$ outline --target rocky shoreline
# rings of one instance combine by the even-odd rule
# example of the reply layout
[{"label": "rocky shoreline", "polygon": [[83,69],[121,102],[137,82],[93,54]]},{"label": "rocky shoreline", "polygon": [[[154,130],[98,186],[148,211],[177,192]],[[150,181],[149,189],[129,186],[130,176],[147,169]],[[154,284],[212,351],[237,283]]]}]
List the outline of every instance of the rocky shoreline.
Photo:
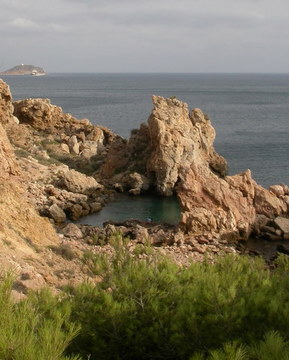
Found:
[{"label": "rocky shoreline", "polygon": [[[267,189],[260,186],[253,180],[249,170],[235,176],[227,176],[227,161],[214,150],[215,131],[208,117],[199,109],[190,110],[186,104],[174,98],[152,97],[154,108],[147,122],[131,132],[131,137],[127,140],[101,126],[95,126],[86,119],[78,120],[69,114],[65,114],[60,107],[52,105],[48,99],[26,99],[14,102],[8,86],[0,79],[0,185],[2,189],[0,200],[0,209],[3,215],[0,221],[1,261],[4,267],[13,267],[18,275],[15,287],[16,295],[21,297],[28,289],[48,285],[57,289],[67,282],[79,282],[89,278],[93,281],[98,281],[82,267],[81,257],[85,251],[111,251],[110,238],[115,232],[127,237],[133,253],[136,247],[149,245],[156,251],[169,256],[182,265],[187,265],[191,261],[213,260],[215,256],[230,253],[242,254],[252,252],[245,244],[249,237],[285,243],[276,250],[286,253],[286,242],[289,238],[289,187],[285,185],[274,185]],[[155,224],[132,220],[121,223],[107,223],[102,227],[73,224],[80,217],[100,211],[113,197],[116,192],[127,192],[132,195],[155,193],[161,196],[178,195],[181,207],[181,222],[177,225]]]}]

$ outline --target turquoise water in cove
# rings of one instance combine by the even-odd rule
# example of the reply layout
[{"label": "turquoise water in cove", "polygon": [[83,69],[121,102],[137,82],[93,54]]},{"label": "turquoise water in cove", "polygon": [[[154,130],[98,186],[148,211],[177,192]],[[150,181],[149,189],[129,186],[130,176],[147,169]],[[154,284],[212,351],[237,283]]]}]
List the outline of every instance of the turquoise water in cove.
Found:
[{"label": "turquoise water in cove", "polygon": [[[69,112],[76,117],[89,119],[95,124],[103,125],[110,128],[124,137],[128,137],[131,129],[138,128],[140,123],[146,121],[152,109],[151,97],[153,94],[169,97],[174,96],[188,103],[190,108],[199,107],[210,117],[217,134],[215,144],[216,150],[226,158],[229,164],[230,174],[234,174],[247,169],[251,169],[254,179],[260,184],[264,186],[281,183],[289,184],[289,74],[51,74],[42,77],[22,76],[7,76],[2,78],[10,85],[14,100],[32,97],[50,98],[53,103],[62,107],[65,112]],[[140,209],[143,205],[143,218],[147,217],[147,208],[144,201],[140,198]],[[135,202],[133,207],[128,206],[127,217],[134,217]],[[151,198],[152,204],[151,209],[157,208],[159,199]],[[113,209],[108,207],[108,217],[113,215]],[[160,214],[165,211],[161,207]],[[114,208],[118,205],[116,201]]]},{"label": "turquoise water in cove", "polygon": [[99,213],[86,216],[80,219],[78,223],[93,225],[101,225],[106,221],[110,220],[119,221],[124,221],[130,219],[137,219],[143,221],[148,221],[148,219],[156,223],[164,222],[170,224],[177,224],[180,219],[180,207],[176,197],[162,198],[164,197],[156,197],[151,195],[133,196],[122,194],[118,194],[113,202],[110,203],[99,212]]}]

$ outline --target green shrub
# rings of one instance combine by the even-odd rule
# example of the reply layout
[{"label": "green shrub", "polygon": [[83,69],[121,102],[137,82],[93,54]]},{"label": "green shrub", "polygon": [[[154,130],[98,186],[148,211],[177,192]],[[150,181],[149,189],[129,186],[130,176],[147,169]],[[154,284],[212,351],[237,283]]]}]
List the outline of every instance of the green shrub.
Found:
[{"label": "green shrub", "polygon": [[101,275],[103,281],[96,286],[85,284],[72,291],[72,321],[81,323],[81,331],[72,344],[70,349],[84,356],[91,355],[93,359],[188,359],[192,356],[218,356],[225,359],[227,353],[236,351],[236,360],[245,356],[244,346],[252,346],[259,343],[269,331],[278,331],[287,342],[289,331],[289,277],[284,275],[289,269],[288,259],[284,257],[280,259],[276,269],[270,272],[263,260],[234,256],[227,256],[218,260],[215,264],[203,263],[196,263],[187,268],[182,268],[162,257],[148,256],[140,260],[131,254],[121,236],[117,235],[115,239],[115,254],[111,259],[105,255],[89,254],[86,263],[93,273]]},{"label": "green shrub", "polygon": [[188,267],[181,267],[164,257],[150,253],[138,259],[140,248],[136,253],[129,248],[126,240],[119,234],[114,234],[109,242],[115,248],[111,255],[88,253],[84,255],[83,260],[90,272],[101,277],[102,281],[96,284],[84,283],[76,288],[70,287],[61,298],[52,295],[46,290],[30,294],[26,300],[18,304],[10,302],[11,281],[6,279],[1,283],[0,292],[0,359],[9,360],[50,360],[67,359],[64,354],[79,354],[83,359],[98,360],[147,360],[151,359],[202,360],[289,360],[289,261],[287,255],[280,256],[276,263],[275,268],[270,270],[262,259],[236,256],[232,255],[217,259],[214,264],[204,263],[193,263]]},{"label": "green shrub", "polygon": [[[76,360],[81,358],[77,356],[65,357],[63,354],[69,343],[78,332],[79,328],[73,324],[69,322],[70,310],[67,303],[60,307],[56,306],[58,299],[47,292],[39,297],[35,295],[29,295],[27,299],[16,304],[11,301],[12,276],[6,276],[1,280],[0,287],[0,322],[1,326],[0,337],[0,360],[61,360],[70,359]],[[48,317],[48,311],[40,311],[39,306],[40,297],[43,302],[43,306],[49,308],[50,315]]]}]

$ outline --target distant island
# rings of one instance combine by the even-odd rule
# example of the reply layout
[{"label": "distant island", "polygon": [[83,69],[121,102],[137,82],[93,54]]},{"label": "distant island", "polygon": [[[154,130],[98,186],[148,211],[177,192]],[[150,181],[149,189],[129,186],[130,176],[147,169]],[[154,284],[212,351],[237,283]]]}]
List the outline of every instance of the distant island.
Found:
[{"label": "distant island", "polygon": [[23,64],[15,66],[14,67],[5,71],[1,72],[0,71],[0,75],[30,75],[39,76],[44,75],[46,74],[43,68],[32,65],[26,65]]}]

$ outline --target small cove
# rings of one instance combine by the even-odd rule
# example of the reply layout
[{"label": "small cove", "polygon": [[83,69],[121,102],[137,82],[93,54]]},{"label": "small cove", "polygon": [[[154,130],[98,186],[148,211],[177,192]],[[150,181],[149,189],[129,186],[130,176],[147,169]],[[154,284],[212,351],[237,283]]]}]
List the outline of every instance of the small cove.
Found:
[{"label": "small cove", "polygon": [[117,194],[112,202],[109,202],[100,212],[83,217],[77,221],[77,223],[98,226],[102,226],[103,223],[110,220],[112,221],[121,222],[130,219],[134,219],[142,221],[146,221],[151,217],[152,222],[159,223],[177,224],[180,220],[181,213],[180,209],[180,205],[176,196],[164,197],[149,195],[133,196],[125,194]]}]

